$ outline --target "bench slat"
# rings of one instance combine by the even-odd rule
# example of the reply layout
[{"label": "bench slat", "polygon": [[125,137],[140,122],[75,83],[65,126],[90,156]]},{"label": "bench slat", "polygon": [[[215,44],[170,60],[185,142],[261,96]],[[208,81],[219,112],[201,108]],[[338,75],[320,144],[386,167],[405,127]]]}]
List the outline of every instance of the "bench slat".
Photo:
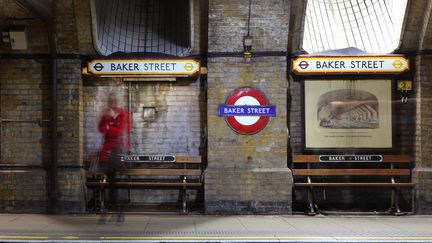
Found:
[{"label": "bench slat", "polygon": [[308,176],[331,175],[339,176],[348,175],[365,175],[369,176],[380,175],[384,176],[399,175],[403,176],[404,175],[410,175],[410,170],[408,169],[294,169],[293,171],[293,175]]},{"label": "bench slat", "polygon": [[157,176],[200,176],[203,172],[199,169],[162,169],[142,168],[139,168],[135,169],[127,169],[119,170],[119,174],[123,175],[140,176],[140,175],[145,176],[152,176],[150,175]]},{"label": "bench slat", "polygon": [[[292,163],[330,163],[332,162],[320,162],[319,159],[319,155],[293,155]],[[383,161],[381,162],[376,162],[379,163],[409,163],[410,161],[409,157],[406,155],[383,155]],[[340,162],[333,162],[336,163],[342,163]],[[354,162],[356,161],[351,161]]]},{"label": "bench slat", "polygon": [[319,161],[319,156],[317,155],[293,155],[292,162],[295,163],[318,163]]},{"label": "bench slat", "polygon": [[176,156],[176,163],[192,163],[197,164],[201,163],[201,156]]},{"label": "bench slat", "polygon": [[[187,183],[179,182],[117,182],[116,181],[115,186],[121,188],[154,188],[165,187],[170,188],[177,187],[201,187],[203,183],[199,182],[185,182]],[[87,182],[86,185],[90,187],[106,187],[108,186],[108,182]]]},{"label": "bench slat", "polygon": [[388,163],[410,163],[410,158],[406,155],[383,155],[383,162]]},{"label": "bench slat", "polygon": [[329,182],[323,183],[317,183],[311,182],[313,183],[294,183],[295,186],[302,187],[308,187],[312,186],[317,187],[342,187],[347,186],[352,187],[350,186],[357,187],[364,187],[362,186],[369,187],[411,187],[415,185],[415,183],[384,183],[386,182],[380,183],[376,182],[370,183],[353,183],[349,182],[335,183],[327,183]]},{"label": "bench slat", "polygon": [[[175,163],[180,164],[198,164],[202,162],[202,157],[200,156],[195,156],[179,155],[175,155],[176,161]],[[97,161],[97,155],[89,155],[87,160],[84,160],[84,164],[90,165],[92,161]]]}]

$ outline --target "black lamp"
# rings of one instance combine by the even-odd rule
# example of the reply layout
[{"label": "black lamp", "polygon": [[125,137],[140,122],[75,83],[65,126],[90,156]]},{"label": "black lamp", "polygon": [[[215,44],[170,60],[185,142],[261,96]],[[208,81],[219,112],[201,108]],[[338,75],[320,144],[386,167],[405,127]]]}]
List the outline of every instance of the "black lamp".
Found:
[{"label": "black lamp", "polygon": [[250,64],[252,61],[252,45],[253,39],[251,35],[250,34],[250,25],[251,7],[251,0],[249,0],[249,9],[247,27],[247,35],[243,37],[244,56],[245,63]]},{"label": "black lamp", "polygon": [[253,39],[252,36],[248,35],[246,37],[245,35],[243,41],[244,53],[245,63],[251,63],[252,55],[252,43]]}]

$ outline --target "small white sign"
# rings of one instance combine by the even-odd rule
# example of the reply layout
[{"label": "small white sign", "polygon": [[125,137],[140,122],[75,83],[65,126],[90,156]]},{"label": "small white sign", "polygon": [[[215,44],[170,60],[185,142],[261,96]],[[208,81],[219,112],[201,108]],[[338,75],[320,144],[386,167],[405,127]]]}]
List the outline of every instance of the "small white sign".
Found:
[{"label": "small white sign", "polygon": [[156,77],[160,76],[165,77],[169,76],[176,77],[184,77],[198,75],[200,70],[200,63],[194,60],[188,59],[171,60],[141,59],[96,59],[89,62],[87,67],[88,69],[88,73],[95,75],[110,76],[149,76]]},{"label": "small white sign", "polygon": [[337,57],[333,56],[300,56],[292,60],[292,72],[299,75],[310,75],[327,74],[331,75],[340,74],[398,74],[409,70],[409,61],[404,56],[396,55],[388,55],[384,56],[341,56]]}]

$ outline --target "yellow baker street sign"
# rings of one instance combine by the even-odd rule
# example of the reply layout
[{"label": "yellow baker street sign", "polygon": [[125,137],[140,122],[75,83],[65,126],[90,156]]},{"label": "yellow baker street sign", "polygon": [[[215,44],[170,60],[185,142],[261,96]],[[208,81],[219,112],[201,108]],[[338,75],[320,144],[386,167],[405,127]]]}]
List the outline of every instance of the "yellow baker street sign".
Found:
[{"label": "yellow baker street sign", "polygon": [[293,59],[291,63],[291,69],[294,74],[301,75],[319,75],[326,74],[330,75],[345,74],[399,74],[409,70],[409,61],[404,56],[400,55],[367,56],[313,56],[306,55],[302,56],[299,56]]},{"label": "yellow baker street sign", "polygon": [[195,60],[189,59],[136,59],[95,59],[87,63],[86,70],[82,70],[84,74],[96,75],[100,76],[123,77],[186,77],[199,75],[200,67],[200,63]]}]

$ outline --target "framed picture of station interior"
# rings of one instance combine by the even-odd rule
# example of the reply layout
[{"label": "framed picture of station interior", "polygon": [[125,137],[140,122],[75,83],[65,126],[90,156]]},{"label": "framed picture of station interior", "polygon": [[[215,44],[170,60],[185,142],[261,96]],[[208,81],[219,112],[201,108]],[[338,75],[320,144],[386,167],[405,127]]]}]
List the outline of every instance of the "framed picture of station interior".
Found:
[{"label": "framed picture of station interior", "polygon": [[349,148],[376,148],[385,149],[392,148],[392,89],[391,80],[309,80],[304,80],[304,140],[306,149]]},{"label": "framed picture of station interior", "polygon": [[303,150],[308,153],[331,152],[339,153],[343,151],[375,152],[391,151],[394,147],[396,139],[394,135],[394,112],[393,103],[395,92],[395,84],[397,77],[409,70],[408,60],[400,55],[387,55],[382,57],[372,56],[349,57],[341,56],[322,57],[305,55],[293,59],[291,69],[293,74],[299,76],[302,83],[302,115]]}]

